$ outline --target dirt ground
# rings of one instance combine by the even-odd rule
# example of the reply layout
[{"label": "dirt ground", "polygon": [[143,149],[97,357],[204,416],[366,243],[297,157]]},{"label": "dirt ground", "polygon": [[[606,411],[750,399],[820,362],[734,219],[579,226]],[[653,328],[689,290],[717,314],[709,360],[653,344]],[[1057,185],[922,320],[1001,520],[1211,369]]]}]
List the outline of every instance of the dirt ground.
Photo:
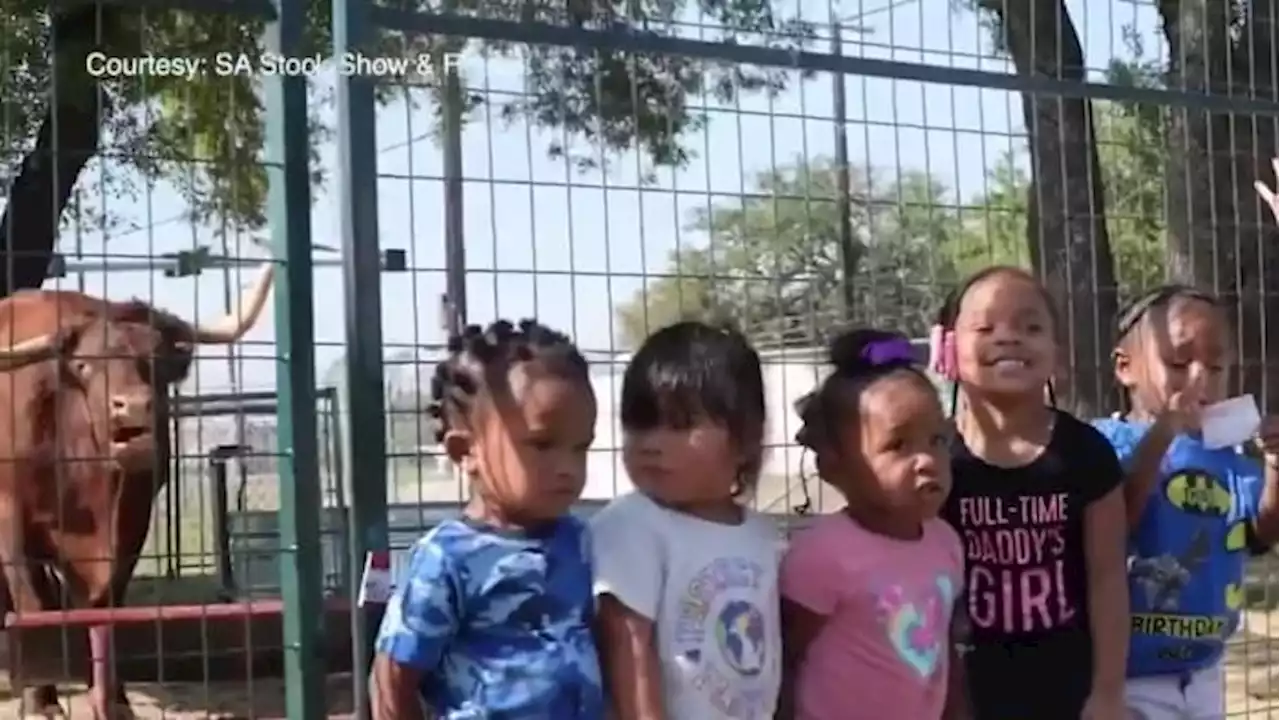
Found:
[{"label": "dirt ground", "polygon": [[[191,683],[129,683],[126,688],[131,709],[139,720],[276,720],[285,718],[285,689],[283,680],[275,678],[248,678],[237,682]],[[350,674],[335,674],[326,678],[326,696],[329,702],[328,719],[333,720],[348,720],[353,717]],[[19,720],[20,699],[14,695],[9,679],[7,650],[4,639],[0,633],[0,720]],[[72,720],[92,719],[86,689],[83,685],[64,685],[59,687],[64,716]]]},{"label": "dirt ground", "polygon": [[[130,684],[129,695],[133,711],[140,720],[279,720],[285,718],[283,681],[274,679],[257,679],[252,682],[201,684]],[[1280,626],[1276,612],[1255,612],[1247,613],[1244,627],[1233,643],[1226,663],[1228,692],[1228,717],[1255,720],[1280,720],[1280,653],[1277,648]],[[347,720],[352,717],[351,684],[350,675],[331,675],[327,680],[327,694],[330,704],[329,720]],[[63,689],[63,704],[72,720],[90,717],[83,687],[69,686]],[[0,669],[0,720],[17,720],[18,701],[9,691],[7,671]],[[6,664],[0,655],[0,667]]]},{"label": "dirt ground", "polygon": [[[141,720],[275,720],[285,718],[285,694],[283,681],[278,679],[256,679],[250,686],[247,682],[202,684],[188,683],[144,684],[138,682],[127,687],[133,713]],[[326,694],[330,704],[327,717],[331,720],[348,720],[353,717],[350,674],[328,676]],[[70,720],[90,720],[91,716],[84,687],[65,687],[62,704]],[[18,700],[8,692],[7,676],[0,672],[0,719],[11,720],[18,718]]]},{"label": "dirt ground", "polygon": [[1280,638],[1280,617],[1275,610],[1268,611],[1245,611],[1241,629],[1231,643],[1225,664],[1227,691],[1227,717],[1266,720],[1280,720],[1280,653],[1276,644]]},{"label": "dirt ground", "polygon": [[[129,686],[129,701],[139,720],[284,720],[284,683],[277,679],[259,679],[249,685],[245,683],[212,683],[208,685],[191,683],[134,683]],[[1232,644],[1226,665],[1226,688],[1228,692],[1228,716],[1280,720],[1280,610],[1264,611],[1245,611],[1244,627]],[[329,720],[347,720],[352,718],[351,674],[329,675],[326,692],[330,704]],[[71,720],[91,718],[83,687],[64,687],[63,706]],[[18,719],[18,701],[9,690],[8,673],[0,669],[0,720]]]}]

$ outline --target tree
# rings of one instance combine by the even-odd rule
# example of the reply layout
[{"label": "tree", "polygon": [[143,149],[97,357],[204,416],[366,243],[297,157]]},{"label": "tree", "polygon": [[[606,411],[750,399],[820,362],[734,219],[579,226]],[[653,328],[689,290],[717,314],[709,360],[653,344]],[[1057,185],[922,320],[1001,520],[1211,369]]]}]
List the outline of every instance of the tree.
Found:
[{"label": "tree", "polygon": [[[1082,416],[1095,416],[1104,405],[1110,385],[1107,368],[1110,349],[1109,338],[1096,331],[1099,318],[1113,318],[1117,312],[1116,283],[1095,131],[1093,106],[1088,99],[1023,93],[1023,120],[1029,136],[1031,175],[1027,196],[1027,247],[1030,264],[1056,299],[1066,319],[1071,374],[1061,386],[1066,404]],[[1018,75],[1084,81],[1086,69],[1080,40],[1064,0],[976,0],[992,24],[997,46],[1008,52]]]},{"label": "tree", "polygon": [[[1163,117],[1158,108],[1133,103],[1101,102],[1094,105],[1099,164],[1097,173],[1107,210],[1105,222],[1114,261],[1115,294],[1120,307],[1148,289],[1165,282],[1168,272],[1163,168],[1165,161]],[[1008,154],[989,170],[986,194],[973,198],[964,220],[964,228],[952,252],[962,276],[989,264],[1008,264],[1031,267],[1026,230],[1029,214],[1027,203],[1035,187],[1016,155]],[[1139,47],[1132,61],[1114,61],[1107,74],[1111,83],[1123,85],[1149,85],[1152,77]],[[1104,365],[1096,371],[1083,370],[1097,378],[1101,394],[1090,412],[1104,412],[1115,408],[1114,399],[1105,389],[1110,385],[1111,369]],[[1109,343],[1113,316],[1087,318],[1075,324],[1077,334],[1087,331]]]},{"label": "tree", "polygon": [[[800,163],[759,176],[747,200],[696,212],[689,226],[708,235],[708,243],[673,252],[666,272],[617,310],[621,342],[633,347],[648,331],[682,318],[738,323],[762,343],[812,344],[841,319],[840,276],[835,170],[830,161],[819,157],[807,166]],[[851,220],[857,245],[854,322],[894,326],[912,334],[924,334],[946,292],[961,278],[993,263],[1032,267],[1026,233],[1032,184],[1019,155],[1010,153],[989,168],[984,192],[970,198],[958,212],[948,206],[946,188],[911,170],[892,183],[867,170],[852,171]],[[1166,266],[1163,165],[1164,161],[1162,116],[1147,106],[1106,101],[1096,107],[1100,183],[1107,208],[1106,227],[1114,251],[1117,295],[1121,303],[1165,280]],[[1132,61],[1115,63],[1109,73],[1113,83],[1134,84],[1149,82],[1149,68],[1139,51]],[[1106,339],[1108,318],[1091,318],[1081,326]],[[1099,382],[1109,385],[1109,370]]]},{"label": "tree", "polygon": [[[706,245],[678,249],[670,254],[669,270],[616,309],[620,343],[633,348],[651,331],[684,318],[737,325],[761,346],[812,346],[844,322],[841,294],[839,215],[835,164],[825,157],[806,163],[802,160],[756,177],[751,194],[738,202],[695,211],[688,227],[708,236]],[[944,209],[946,189],[915,170],[887,182],[872,168],[851,169],[850,217],[858,271],[854,280],[855,306],[849,321],[859,324],[889,324],[914,336],[925,333],[947,284],[954,281],[954,268],[935,249],[947,245],[960,227],[955,211]]]},{"label": "tree", "polygon": [[[1239,307],[1239,313],[1231,313],[1242,350],[1240,376],[1245,389],[1267,399],[1269,408],[1276,409],[1277,387],[1266,379],[1275,370],[1265,364],[1280,339],[1279,318],[1274,295],[1266,295],[1267,284],[1274,288],[1277,261],[1276,220],[1260,206],[1251,186],[1258,178],[1272,186],[1277,182],[1270,161],[1276,154],[1276,116],[1176,108],[1167,112],[1165,143],[1168,154],[1166,182],[1169,200],[1169,243],[1175,277],[1215,290],[1224,300]],[[1154,0],[1169,49],[1164,81],[1167,86],[1195,92],[1268,100],[1274,109],[1277,98],[1276,55],[1277,49],[1276,0]]]},{"label": "tree", "polygon": [[[1253,180],[1275,181],[1269,162],[1275,151],[1275,117],[1178,108],[1141,107],[1122,102],[1123,113],[1140,118],[1137,126],[1151,141],[1133,167],[1147,177],[1162,177],[1163,183],[1153,192],[1144,192],[1142,221],[1163,231],[1173,277],[1214,289],[1227,300],[1239,302],[1237,330],[1243,350],[1241,379],[1245,388],[1275,404],[1277,388],[1265,382],[1264,349],[1277,343],[1277,309],[1263,294],[1264,269],[1276,267],[1275,224],[1250,193]],[[1073,374],[1067,387],[1077,413],[1094,414],[1102,410],[1109,373],[1103,371],[1103,336],[1087,325],[1113,316],[1122,287],[1117,288],[1108,201],[1133,186],[1123,184],[1104,190],[1102,166],[1091,104],[1084,100],[1024,94],[1024,121],[1031,139],[1027,240],[1030,258],[1073,319],[1071,328]],[[1139,63],[1129,79],[1190,92],[1275,100],[1276,0],[1154,0],[1169,48],[1167,64]],[[975,0],[992,27],[997,47],[1009,52],[1018,74],[1084,80],[1084,64],[1078,36],[1063,0],[1030,0],[1016,4],[997,0]]]},{"label": "tree", "polygon": [[[1098,174],[1107,212],[1105,221],[1115,263],[1116,292],[1121,305],[1164,281],[1167,271],[1165,234],[1163,166],[1166,160],[1162,114],[1154,107],[1132,103],[1100,102],[1094,107],[1099,160]],[[963,215],[963,228],[950,252],[962,277],[990,264],[1006,264],[1030,267],[1026,229],[1032,184],[1020,161],[1021,153],[1008,153],[987,171],[986,192],[972,198]],[[1114,61],[1108,72],[1109,81],[1117,85],[1150,86],[1149,65],[1138,48],[1132,61]]]},{"label": "tree", "polygon": [[[49,5],[31,0],[0,0],[0,32],[6,37],[6,52],[0,60],[0,110],[13,134],[4,140],[23,158],[18,168],[0,168],[0,186],[6,187],[9,200],[0,223],[0,267],[12,258],[13,276],[0,272],[0,298],[19,288],[38,287],[45,279],[59,224],[83,169],[107,141],[114,157],[149,181],[164,177],[178,189],[198,221],[218,218],[232,226],[251,229],[263,225],[267,181],[261,160],[264,138],[260,75],[201,72],[192,79],[152,74],[107,78],[90,75],[85,59],[94,51],[116,58],[184,57],[211,68],[218,57],[261,60],[263,21],[223,14],[135,8],[112,4],[78,3]],[[739,92],[776,92],[786,87],[787,75],[678,57],[545,46],[516,47],[507,42],[472,40],[476,52],[525,60],[529,91],[522,98],[498,100],[500,115],[508,120],[527,118],[535,127],[559,129],[564,140],[547,148],[554,154],[568,154],[581,169],[593,166],[597,158],[638,146],[654,164],[681,166],[692,156],[682,137],[707,122],[699,108],[704,93],[729,101]],[[576,0],[558,5],[457,0],[456,11],[524,22],[538,21],[590,28],[625,28],[637,34],[674,35],[687,2]],[[725,42],[761,36],[774,45],[800,44],[812,34],[805,24],[779,20],[768,0],[699,0],[700,9],[719,18]],[[368,53],[412,57],[467,49],[459,40],[386,33]],[[303,54],[325,57],[331,50],[331,2],[309,0]],[[314,144],[325,138],[327,128],[318,113],[312,119]],[[139,190],[116,176],[114,192],[135,193]],[[589,142],[593,152],[575,152],[574,141]],[[397,88],[382,86],[379,100],[387,101]],[[397,7],[428,10],[426,0]],[[471,111],[487,98],[464,98]]]}]

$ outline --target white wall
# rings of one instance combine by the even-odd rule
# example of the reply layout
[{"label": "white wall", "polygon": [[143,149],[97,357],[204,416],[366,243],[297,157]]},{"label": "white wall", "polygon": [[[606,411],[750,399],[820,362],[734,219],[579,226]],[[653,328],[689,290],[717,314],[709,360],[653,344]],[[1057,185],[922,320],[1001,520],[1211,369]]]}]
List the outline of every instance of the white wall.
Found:
[{"label": "white wall", "polygon": [[[778,509],[799,503],[798,489],[800,452],[793,440],[800,423],[792,408],[796,400],[813,389],[829,368],[821,361],[822,353],[811,348],[763,352],[767,413],[766,457],[756,501],[758,507]],[[625,365],[629,358],[625,356],[605,357],[590,357],[592,371],[591,380],[598,402],[596,438],[588,463],[588,481],[582,497],[589,499],[608,499],[630,490],[632,486],[623,469],[620,456],[621,436],[617,408]],[[405,486],[392,488],[392,499],[401,501],[452,500],[466,496],[458,480],[449,474],[447,463],[442,462],[431,474],[435,483],[411,473],[399,479]],[[810,487],[819,508],[830,509],[829,493],[822,493],[811,483]],[[917,341],[918,349],[924,354],[924,341]]]}]

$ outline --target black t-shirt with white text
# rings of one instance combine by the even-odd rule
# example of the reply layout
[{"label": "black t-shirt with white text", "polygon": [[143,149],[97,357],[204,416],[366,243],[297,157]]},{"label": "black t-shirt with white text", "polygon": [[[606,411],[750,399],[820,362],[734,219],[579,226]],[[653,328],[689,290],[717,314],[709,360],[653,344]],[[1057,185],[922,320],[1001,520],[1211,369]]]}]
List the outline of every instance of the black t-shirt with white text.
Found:
[{"label": "black t-shirt with white text", "polygon": [[1088,584],[1084,546],[1085,508],[1117,487],[1124,477],[1112,446],[1096,429],[1058,410],[1051,439],[1044,452],[1029,464],[1015,468],[995,467],[974,456],[957,433],[952,445],[953,488],[942,513],[962,537],[966,563],[963,601],[968,614],[971,650],[965,657],[971,699],[977,720],[1077,720],[1089,691],[1092,672],[1092,645],[1088,607]]}]

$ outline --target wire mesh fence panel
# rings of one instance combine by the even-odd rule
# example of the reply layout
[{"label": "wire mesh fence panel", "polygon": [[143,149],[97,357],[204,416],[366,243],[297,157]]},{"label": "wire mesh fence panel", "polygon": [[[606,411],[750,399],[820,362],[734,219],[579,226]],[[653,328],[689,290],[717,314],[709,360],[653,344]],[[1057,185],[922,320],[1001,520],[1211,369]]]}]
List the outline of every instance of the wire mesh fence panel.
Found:
[{"label": "wire mesh fence panel", "polygon": [[[319,576],[307,577],[310,557],[306,504],[322,502],[321,475],[337,488],[337,466],[318,471],[316,393],[312,359],[306,79],[223,68],[230,58],[259,58],[266,46],[297,55],[291,29],[304,17],[287,2],[244,6],[191,3],[181,9],[119,5],[6,8],[0,55],[1,186],[5,189],[0,230],[0,322],[9,359],[0,382],[4,468],[1,477],[4,650],[0,667],[0,717],[20,717],[61,706],[73,717],[116,717],[113,706],[126,701],[140,717],[281,716],[283,687],[254,692],[255,680],[299,672],[312,642],[280,619],[319,606]],[[234,463],[273,499],[292,564],[273,556],[276,592],[266,606],[249,608],[225,580],[227,498],[212,492],[216,464]],[[250,391],[266,391],[267,403],[248,401]]]},{"label": "wire mesh fence panel", "polygon": [[[27,685],[59,681],[76,717],[87,709],[88,627],[116,626],[112,663],[142,717],[340,717],[365,704],[362,673],[375,617],[351,611],[360,564],[369,550],[402,549],[464,502],[469,487],[439,448],[430,386],[450,335],[466,324],[530,317],[569,333],[588,358],[599,413],[581,514],[632,488],[620,462],[619,389],[630,354],[650,331],[687,317],[739,326],[765,359],[769,451],[752,502],[788,527],[808,521],[794,511],[811,497],[810,514],[841,507],[796,444],[795,402],[827,372],[822,344],[846,324],[893,328],[923,342],[946,295],[971,273],[992,263],[1026,266],[1043,278],[1059,310],[1064,360],[1056,397],[1083,418],[1122,410],[1111,370],[1116,315],[1127,302],[1171,279],[1210,289],[1229,310],[1232,387],[1276,412],[1277,226],[1252,190],[1276,153],[1276,0],[898,0],[504,4],[469,0],[389,6],[362,0],[293,2],[203,10],[109,5],[8,13],[0,53],[0,131],[4,141],[0,345],[82,327],[51,398],[82,397],[90,419],[110,433],[156,382],[174,379],[172,403],[153,393],[147,482],[113,499],[88,488],[81,449],[34,469],[0,472],[0,527],[23,528],[22,552],[6,558],[9,622],[0,673],[0,717],[17,712],[16,668],[46,668]],[[120,604],[147,608],[128,617],[37,613],[93,603],[65,578],[92,577],[94,562],[62,563],[60,585],[39,567],[76,546],[38,522],[49,502],[24,493],[36,475],[55,478],[94,520],[115,513],[148,520],[127,539],[141,555]],[[1229,716],[1277,716],[1276,562],[1273,554],[1252,561],[1241,600],[1244,618],[1224,662]],[[73,439],[106,456],[130,443],[63,419],[46,427],[24,409],[45,362],[0,375],[0,441],[18,458],[38,440],[66,450]],[[277,310],[233,344],[190,343],[192,328],[246,304],[256,263],[276,257]],[[122,309],[116,315],[16,292],[40,286],[123,303],[134,297],[191,323]],[[183,380],[164,373],[193,353]],[[98,362],[122,354],[140,366]]]},{"label": "wire mesh fence panel", "polygon": [[[350,217],[374,216],[382,246],[405,248],[406,273],[381,276],[380,306],[349,298],[348,312],[381,314],[377,337],[386,344],[386,459],[386,495],[397,518],[467,493],[431,438],[429,383],[447,335],[464,324],[530,316],[570,334],[589,358],[599,417],[582,508],[631,489],[619,460],[618,390],[630,353],[653,330],[687,318],[733,323],[748,334],[765,357],[770,449],[754,503],[784,519],[811,494],[813,512],[837,510],[841,500],[802,466],[792,405],[826,373],[822,343],[848,324],[893,328],[924,341],[947,294],[972,272],[996,263],[1027,267],[1043,279],[1059,311],[1063,362],[1054,397],[1081,418],[1101,417],[1121,409],[1111,358],[1120,309],[1163,282],[1187,282],[1212,291],[1229,310],[1232,393],[1251,392],[1267,413],[1276,411],[1276,223],[1254,193],[1253,180],[1275,181],[1275,2],[1122,2],[865,0],[845,3],[789,2],[546,5],[533,8],[467,1],[377,14],[376,25],[438,39],[411,78],[377,77],[377,122],[345,115],[353,185],[377,171],[377,199],[343,196]],[[1231,717],[1270,717],[1277,713],[1275,554],[1250,562],[1242,629],[1234,635],[1226,663],[1227,703]],[[413,535],[396,520],[385,525],[377,493],[366,496],[370,526],[402,545]],[[352,229],[347,242],[375,233]]]}]

